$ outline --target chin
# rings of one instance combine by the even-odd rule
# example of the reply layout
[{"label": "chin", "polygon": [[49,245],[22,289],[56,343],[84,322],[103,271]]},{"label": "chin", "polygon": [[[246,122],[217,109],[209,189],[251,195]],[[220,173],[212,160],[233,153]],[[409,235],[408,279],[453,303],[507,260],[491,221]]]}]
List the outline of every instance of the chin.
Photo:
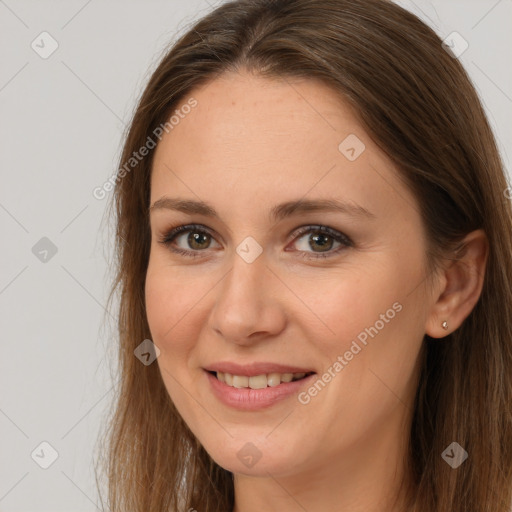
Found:
[{"label": "chin", "polygon": [[291,445],[284,447],[281,441],[275,445],[266,438],[268,434],[264,433],[259,437],[252,437],[253,441],[246,440],[242,441],[236,441],[232,439],[225,445],[221,447],[217,444],[213,450],[208,449],[208,445],[203,445],[209,454],[216,463],[223,468],[233,473],[253,476],[284,475],[289,473],[292,466],[296,466],[299,461],[297,459],[298,454],[297,450],[293,450]]}]

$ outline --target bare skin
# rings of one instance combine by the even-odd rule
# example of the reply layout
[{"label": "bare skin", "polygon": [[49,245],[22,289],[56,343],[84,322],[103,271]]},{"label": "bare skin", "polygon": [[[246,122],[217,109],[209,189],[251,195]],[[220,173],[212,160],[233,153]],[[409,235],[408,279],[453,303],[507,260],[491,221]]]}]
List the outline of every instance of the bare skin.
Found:
[{"label": "bare skin", "polygon": [[[488,245],[483,231],[468,234],[465,258],[439,271],[432,287],[427,286],[425,234],[415,198],[398,179],[394,165],[367,135],[351,109],[323,84],[313,81],[270,80],[240,72],[225,75],[191,93],[198,103],[161,141],[156,150],[151,181],[151,205],[164,196],[208,202],[218,213],[218,218],[161,208],[150,209],[152,240],[146,283],[147,316],[153,340],[162,352],[157,360],[166,386],[180,414],[214,460],[235,475],[235,512],[282,511],[399,512],[402,505],[393,503],[404,468],[404,460],[418,375],[418,356],[425,334],[440,339],[460,326],[480,297]],[[204,367],[220,360],[247,364],[258,360],[310,368],[320,377],[330,368],[331,380],[313,396],[302,388],[302,403],[296,394],[260,411],[242,411],[220,402],[213,394]],[[279,220],[269,218],[269,210],[278,203],[300,200],[333,199],[366,208],[372,216],[330,211],[301,212]],[[180,233],[170,246],[159,242],[173,226],[198,224],[208,233],[193,246],[187,237],[198,229]],[[297,227],[321,225],[348,236],[352,243],[347,245],[315,230],[297,236]],[[263,252],[249,264],[235,249],[251,236]],[[256,447],[262,457],[250,468],[237,454],[249,442]],[[353,133],[366,147],[355,160],[349,160],[359,152],[338,145]],[[353,357],[345,355],[371,326],[377,330]],[[171,246],[197,254],[195,258],[172,252]],[[346,363],[339,372],[332,368],[340,355]],[[445,319],[450,330],[441,328]]]}]

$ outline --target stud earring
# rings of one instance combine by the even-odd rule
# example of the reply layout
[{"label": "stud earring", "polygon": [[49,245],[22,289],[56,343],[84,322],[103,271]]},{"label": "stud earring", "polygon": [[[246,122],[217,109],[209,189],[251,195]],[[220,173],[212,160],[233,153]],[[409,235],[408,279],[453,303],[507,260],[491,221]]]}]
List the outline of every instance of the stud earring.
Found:
[{"label": "stud earring", "polygon": [[442,323],[442,327],[446,330],[448,330],[448,326],[447,321],[445,321]]}]

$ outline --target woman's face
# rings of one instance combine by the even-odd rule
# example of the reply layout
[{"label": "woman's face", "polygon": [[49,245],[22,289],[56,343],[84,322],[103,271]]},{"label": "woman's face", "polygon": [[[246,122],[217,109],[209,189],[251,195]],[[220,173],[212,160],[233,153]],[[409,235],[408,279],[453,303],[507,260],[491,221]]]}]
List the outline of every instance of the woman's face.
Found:
[{"label": "woman's face", "polygon": [[[168,391],[181,416],[214,460],[230,472],[257,475],[289,475],[347,464],[354,468],[377,456],[387,461],[406,440],[407,424],[417,383],[417,361],[433,299],[426,288],[424,231],[415,199],[398,179],[393,165],[362,128],[351,109],[324,85],[315,81],[269,80],[247,74],[227,74],[190,94],[198,103],[192,108],[179,109],[179,121],[162,139],[156,150],[151,181],[151,250],[145,289],[148,320],[153,341],[161,351],[157,361]],[[178,233],[167,245],[161,242],[173,227],[196,225]],[[321,207],[324,201],[337,202],[339,209]],[[178,199],[191,208],[173,209]],[[236,376],[213,376],[215,370]]]}]

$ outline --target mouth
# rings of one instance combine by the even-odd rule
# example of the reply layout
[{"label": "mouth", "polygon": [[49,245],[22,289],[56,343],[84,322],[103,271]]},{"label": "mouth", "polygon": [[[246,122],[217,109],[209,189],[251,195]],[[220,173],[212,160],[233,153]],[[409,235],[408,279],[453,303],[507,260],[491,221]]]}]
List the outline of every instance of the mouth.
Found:
[{"label": "mouth", "polygon": [[244,375],[235,375],[230,373],[217,371],[207,371],[207,372],[221,382],[228,386],[239,389],[243,388],[254,389],[264,389],[270,387],[276,387],[284,383],[288,383],[303,380],[316,373],[315,372],[283,373],[271,372],[273,373],[264,373],[257,375],[250,376]]}]

